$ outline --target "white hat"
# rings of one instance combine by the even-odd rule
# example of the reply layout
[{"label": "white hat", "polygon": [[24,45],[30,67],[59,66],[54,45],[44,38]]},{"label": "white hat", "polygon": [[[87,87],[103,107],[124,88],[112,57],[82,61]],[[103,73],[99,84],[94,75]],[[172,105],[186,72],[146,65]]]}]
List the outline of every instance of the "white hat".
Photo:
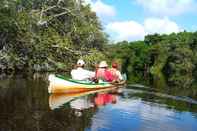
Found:
[{"label": "white hat", "polygon": [[101,61],[99,64],[100,69],[101,68],[104,67],[108,67],[108,65],[106,61]]},{"label": "white hat", "polygon": [[86,63],[81,59],[79,59],[77,62],[77,64],[82,66]]}]

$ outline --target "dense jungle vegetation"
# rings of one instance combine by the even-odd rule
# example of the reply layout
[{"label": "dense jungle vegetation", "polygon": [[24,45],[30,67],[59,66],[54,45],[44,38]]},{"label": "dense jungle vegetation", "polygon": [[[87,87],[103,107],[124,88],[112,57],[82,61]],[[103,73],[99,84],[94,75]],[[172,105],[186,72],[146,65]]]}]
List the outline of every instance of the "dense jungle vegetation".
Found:
[{"label": "dense jungle vegetation", "polygon": [[85,5],[79,0],[1,0],[0,9],[0,69],[3,71],[15,71],[27,69],[27,70],[40,71],[69,70],[67,69],[72,67],[72,63],[75,63],[76,60],[81,57],[90,62],[99,60],[104,57],[102,52],[107,42],[106,35],[103,33],[101,25],[95,13],[91,11],[89,5]]},{"label": "dense jungle vegetation", "polygon": [[92,12],[89,5],[85,5],[81,0],[1,0],[0,9],[0,71],[43,71],[70,70],[78,58],[83,58],[90,65],[98,62],[103,59],[111,61],[115,59],[121,63],[122,67],[122,71],[137,77],[129,77],[129,79],[137,81],[140,78],[147,77],[151,74],[154,78],[165,79],[169,82],[187,87],[191,83],[197,78],[197,32],[181,32],[177,34],[173,33],[169,35],[158,35],[160,34],[147,35],[143,41],[129,42],[126,41],[110,44],[98,18],[94,12]]},{"label": "dense jungle vegetation", "polygon": [[[143,41],[130,42],[124,41],[111,46],[110,48],[112,55],[108,55],[112,58],[110,59],[118,58],[123,65],[122,70],[134,76],[139,76],[139,78],[147,77],[150,73],[154,78],[161,79],[166,79],[168,83],[174,84],[176,85],[180,85],[184,87],[189,87],[192,82],[194,82],[197,77],[197,32],[192,33],[190,32],[181,32],[176,34],[174,33],[167,35],[161,35],[157,34],[151,35],[147,35]],[[132,76],[130,79],[134,79]]]}]

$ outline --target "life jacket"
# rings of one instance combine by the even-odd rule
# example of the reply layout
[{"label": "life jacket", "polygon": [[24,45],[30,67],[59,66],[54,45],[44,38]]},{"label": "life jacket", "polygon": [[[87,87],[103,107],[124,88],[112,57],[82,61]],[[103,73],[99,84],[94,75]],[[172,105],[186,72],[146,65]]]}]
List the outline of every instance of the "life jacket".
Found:
[{"label": "life jacket", "polygon": [[113,80],[113,76],[111,72],[107,69],[98,69],[96,72],[96,77],[97,79],[101,79],[108,82],[112,82]]},{"label": "life jacket", "polygon": [[111,68],[110,71],[113,77],[113,80],[118,80],[119,78],[119,76],[117,74],[117,69],[113,68]]},{"label": "life jacket", "polygon": [[110,70],[105,70],[104,75],[105,73],[104,77],[106,81],[111,82],[115,79],[114,78]]}]

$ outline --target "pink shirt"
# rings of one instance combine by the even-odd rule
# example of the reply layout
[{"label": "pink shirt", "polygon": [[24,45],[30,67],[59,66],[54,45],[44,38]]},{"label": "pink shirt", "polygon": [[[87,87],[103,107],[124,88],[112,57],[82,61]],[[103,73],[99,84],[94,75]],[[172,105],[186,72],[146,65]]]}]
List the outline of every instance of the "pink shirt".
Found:
[{"label": "pink shirt", "polygon": [[122,76],[119,70],[115,69],[116,68],[111,68],[110,71],[113,77],[113,80],[123,80]]},{"label": "pink shirt", "polygon": [[102,79],[102,80],[110,82],[113,81],[113,76],[111,72],[107,69],[103,68],[99,68],[96,72],[96,78],[98,79]]}]

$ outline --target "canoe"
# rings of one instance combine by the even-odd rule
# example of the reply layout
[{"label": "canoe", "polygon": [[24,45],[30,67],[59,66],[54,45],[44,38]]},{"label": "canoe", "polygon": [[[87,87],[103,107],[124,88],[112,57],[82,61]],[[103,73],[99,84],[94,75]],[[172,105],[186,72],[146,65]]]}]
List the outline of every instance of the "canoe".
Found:
[{"label": "canoe", "polygon": [[112,87],[115,87],[124,84],[123,82],[121,83],[110,83],[108,82],[96,83],[89,81],[82,81],[70,79],[60,75],[56,75],[52,74],[50,75],[49,76],[49,82],[48,92],[51,93],[73,93],[80,92],[91,91],[95,90],[104,89]]}]

